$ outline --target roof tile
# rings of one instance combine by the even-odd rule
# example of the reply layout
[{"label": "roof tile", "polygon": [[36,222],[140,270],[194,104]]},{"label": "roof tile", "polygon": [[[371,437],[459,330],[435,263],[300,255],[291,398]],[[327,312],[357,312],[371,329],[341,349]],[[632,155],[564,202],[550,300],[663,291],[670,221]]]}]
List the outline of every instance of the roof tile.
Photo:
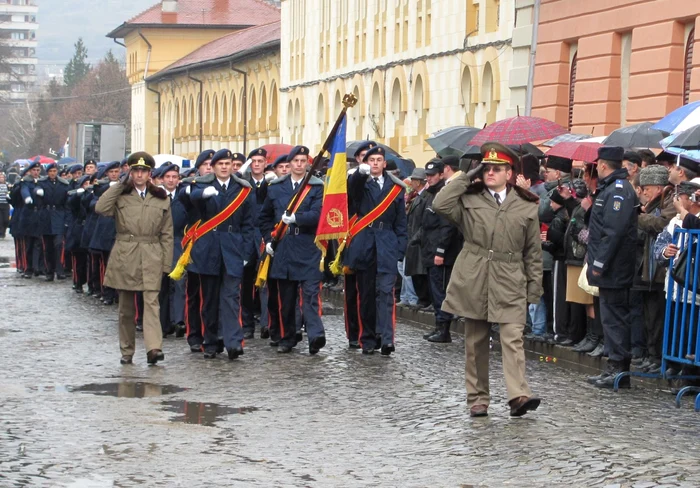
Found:
[{"label": "roof tile", "polygon": [[182,25],[248,25],[252,26],[265,24],[280,17],[280,10],[272,5],[261,0],[178,0],[177,13],[163,13],[161,2],[153,6],[126,22],[126,24],[137,25],[169,24]]}]

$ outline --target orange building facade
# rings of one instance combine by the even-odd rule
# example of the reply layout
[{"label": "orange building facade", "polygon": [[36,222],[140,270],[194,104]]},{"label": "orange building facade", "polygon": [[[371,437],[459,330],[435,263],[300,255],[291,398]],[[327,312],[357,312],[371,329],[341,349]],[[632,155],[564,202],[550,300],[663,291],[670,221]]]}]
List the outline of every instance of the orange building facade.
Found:
[{"label": "orange building facade", "polygon": [[532,115],[552,120],[576,133],[604,135],[620,127],[646,121],[655,121],[687,102],[700,100],[700,0],[542,0],[535,67]]}]

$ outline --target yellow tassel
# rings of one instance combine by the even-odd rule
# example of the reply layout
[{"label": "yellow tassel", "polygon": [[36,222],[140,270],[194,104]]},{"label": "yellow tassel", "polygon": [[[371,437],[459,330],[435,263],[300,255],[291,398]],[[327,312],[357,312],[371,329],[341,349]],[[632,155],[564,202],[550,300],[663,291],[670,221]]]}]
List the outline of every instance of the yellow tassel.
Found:
[{"label": "yellow tassel", "polygon": [[191,250],[193,246],[192,240],[187,244],[173,271],[169,275],[170,278],[176,281],[178,281],[183,278],[187,267],[191,262]]},{"label": "yellow tassel", "polygon": [[270,255],[267,253],[261,264],[259,268],[258,273],[255,284],[255,286],[259,288],[263,288],[266,284],[269,271],[270,263]]},{"label": "yellow tassel", "polygon": [[330,270],[334,276],[338,276],[343,273],[342,257],[342,253],[345,247],[346,243],[346,238],[340,242],[339,247],[337,251],[335,260],[330,264]]}]

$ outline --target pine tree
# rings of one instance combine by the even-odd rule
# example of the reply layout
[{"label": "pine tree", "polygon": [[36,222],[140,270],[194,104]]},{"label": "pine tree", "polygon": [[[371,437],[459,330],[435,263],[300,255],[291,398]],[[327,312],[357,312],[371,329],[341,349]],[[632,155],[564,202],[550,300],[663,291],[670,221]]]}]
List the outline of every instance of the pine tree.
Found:
[{"label": "pine tree", "polygon": [[81,82],[89,72],[91,68],[90,64],[86,62],[88,55],[88,51],[80,37],[75,45],[75,52],[73,57],[66,66],[64,74],[64,81],[66,86],[71,90]]}]

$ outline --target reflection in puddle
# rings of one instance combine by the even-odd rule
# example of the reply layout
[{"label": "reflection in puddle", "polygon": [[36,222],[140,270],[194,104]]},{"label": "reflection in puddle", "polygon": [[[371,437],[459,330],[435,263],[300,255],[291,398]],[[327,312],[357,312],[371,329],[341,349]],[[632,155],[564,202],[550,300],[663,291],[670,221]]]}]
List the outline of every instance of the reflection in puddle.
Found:
[{"label": "reflection in puddle", "polygon": [[116,383],[88,384],[76,387],[69,387],[69,391],[76,392],[83,392],[103,396],[111,396],[123,398],[137,398],[152,397],[182,392],[188,389],[171,385],[162,385],[145,382],[120,382]]},{"label": "reflection in puddle", "polygon": [[216,422],[222,420],[224,416],[235,414],[244,414],[256,411],[260,409],[256,407],[244,407],[236,408],[220,405],[213,403],[206,403],[182,401],[166,401],[161,403],[166,411],[177,413],[179,415],[170,419],[171,422],[178,422],[197,425],[208,426],[214,426]]}]

